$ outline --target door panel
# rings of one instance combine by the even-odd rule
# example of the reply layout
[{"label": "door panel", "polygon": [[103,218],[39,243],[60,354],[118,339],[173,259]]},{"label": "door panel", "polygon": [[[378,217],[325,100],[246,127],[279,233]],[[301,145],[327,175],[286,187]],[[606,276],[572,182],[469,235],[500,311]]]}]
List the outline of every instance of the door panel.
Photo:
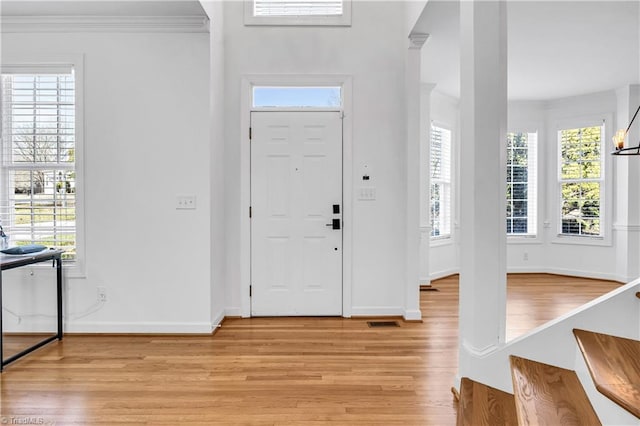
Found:
[{"label": "door panel", "polygon": [[251,252],[252,316],[340,315],[342,311],[342,232],[327,225],[334,219],[341,219],[341,214],[333,214],[333,204],[342,204],[342,121],[339,112],[251,112],[252,137],[251,146]]}]

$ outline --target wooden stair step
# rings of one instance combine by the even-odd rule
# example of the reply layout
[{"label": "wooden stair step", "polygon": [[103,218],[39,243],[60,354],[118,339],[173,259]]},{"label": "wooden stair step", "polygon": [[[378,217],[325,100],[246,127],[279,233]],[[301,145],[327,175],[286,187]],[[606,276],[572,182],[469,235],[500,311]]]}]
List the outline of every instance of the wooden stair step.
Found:
[{"label": "wooden stair step", "polygon": [[456,426],[504,426],[517,425],[516,410],[514,396],[511,394],[488,386],[472,380],[464,376],[461,381],[460,396]]},{"label": "wooden stair step", "polygon": [[520,425],[602,425],[599,420],[575,372],[570,370],[514,356],[510,356],[511,369],[518,420]]},{"label": "wooden stair step", "polygon": [[594,383],[598,391],[640,419],[640,341],[578,329],[574,329],[573,331],[589,370]]}]

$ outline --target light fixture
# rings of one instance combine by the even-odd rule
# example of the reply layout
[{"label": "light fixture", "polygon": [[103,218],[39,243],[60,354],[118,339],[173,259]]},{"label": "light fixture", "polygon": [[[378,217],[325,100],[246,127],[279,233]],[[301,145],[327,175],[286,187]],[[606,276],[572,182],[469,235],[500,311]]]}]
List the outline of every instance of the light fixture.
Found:
[{"label": "light fixture", "polygon": [[624,147],[624,142],[627,135],[636,117],[640,111],[640,106],[639,106],[629,124],[626,130],[618,130],[613,137],[614,146],[615,150],[610,153],[613,155],[640,155],[640,141],[637,146],[631,147]]}]

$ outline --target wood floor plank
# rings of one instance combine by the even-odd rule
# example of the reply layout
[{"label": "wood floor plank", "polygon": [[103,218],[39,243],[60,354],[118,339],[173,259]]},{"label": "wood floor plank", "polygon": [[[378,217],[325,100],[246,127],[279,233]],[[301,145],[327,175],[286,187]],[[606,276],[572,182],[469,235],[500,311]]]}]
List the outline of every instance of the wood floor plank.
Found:
[{"label": "wood floor plank", "polygon": [[[0,376],[0,417],[37,416],[55,425],[220,425],[285,426],[318,425],[452,426],[456,424],[457,405],[453,400],[450,390],[457,372],[458,324],[458,278],[454,276],[432,282],[438,291],[421,292],[422,323],[400,323],[400,327],[379,329],[369,328],[365,319],[323,318],[274,318],[228,319],[214,336],[138,335],[66,335],[62,342],[51,344],[8,366]],[[513,336],[533,328],[610,290],[619,287],[617,283],[543,275],[509,276],[507,334]]]}]

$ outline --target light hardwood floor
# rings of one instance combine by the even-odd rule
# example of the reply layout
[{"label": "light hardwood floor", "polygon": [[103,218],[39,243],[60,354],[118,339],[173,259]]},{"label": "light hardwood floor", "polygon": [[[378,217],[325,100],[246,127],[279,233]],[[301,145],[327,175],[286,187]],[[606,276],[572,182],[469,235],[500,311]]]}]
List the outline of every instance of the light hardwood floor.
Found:
[{"label": "light hardwood floor", "polygon": [[[130,424],[168,425],[324,425],[455,425],[456,409],[450,390],[457,370],[458,280],[455,276],[433,282],[438,291],[420,292],[424,323],[399,323],[399,327],[369,328],[365,319],[319,318],[272,318],[228,319],[215,336],[153,336],[67,335],[61,343],[54,343],[8,366],[0,377],[0,423],[28,417],[41,424],[72,425],[107,425]],[[535,274],[511,276],[509,280],[507,334],[511,338],[617,287],[619,283]]]}]

